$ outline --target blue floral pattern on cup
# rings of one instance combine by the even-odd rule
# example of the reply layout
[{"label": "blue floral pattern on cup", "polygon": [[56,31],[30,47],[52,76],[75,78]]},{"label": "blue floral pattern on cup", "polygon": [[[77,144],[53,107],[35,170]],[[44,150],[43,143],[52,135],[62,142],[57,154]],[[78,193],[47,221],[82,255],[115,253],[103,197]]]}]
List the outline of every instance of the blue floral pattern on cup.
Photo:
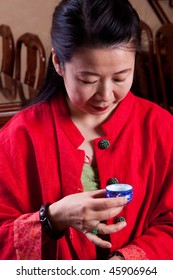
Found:
[{"label": "blue floral pattern on cup", "polygon": [[133,187],[131,185],[125,184],[112,184],[107,186],[106,187],[106,197],[108,198],[122,196],[127,198],[128,202],[130,202],[132,200],[133,196]]}]

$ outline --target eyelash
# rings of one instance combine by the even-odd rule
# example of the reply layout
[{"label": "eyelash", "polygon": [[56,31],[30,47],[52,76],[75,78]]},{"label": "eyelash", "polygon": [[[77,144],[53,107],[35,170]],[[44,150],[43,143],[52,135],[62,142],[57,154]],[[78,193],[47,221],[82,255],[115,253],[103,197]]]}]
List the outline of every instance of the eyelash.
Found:
[{"label": "eyelash", "polygon": [[[88,85],[86,84],[90,85],[95,84],[97,81],[90,82],[82,80],[79,81],[82,82],[82,83]],[[116,79],[113,79],[113,82],[117,83],[121,83],[125,81],[125,79],[120,80]]]},{"label": "eyelash", "polygon": [[88,81],[79,80],[84,84],[93,84],[97,82],[98,81],[90,82],[86,82]]},{"label": "eyelash", "polygon": [[125,81],[125,79],[113,79],[114,82],[116,82],[120,83]]}]

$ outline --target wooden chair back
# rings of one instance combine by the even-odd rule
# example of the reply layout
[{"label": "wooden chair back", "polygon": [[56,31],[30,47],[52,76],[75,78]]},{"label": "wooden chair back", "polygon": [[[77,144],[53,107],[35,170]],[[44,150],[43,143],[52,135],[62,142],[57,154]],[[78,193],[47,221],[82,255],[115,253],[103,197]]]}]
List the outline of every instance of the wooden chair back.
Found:
[{"label": "wooden chair back", "polygon": [[163,25],[157,30],[155,38],[155,44],[157,63],[158,64],[159,78],[161,90],[163,106],[167,109],[170,110],[170,106],[173,106],[173,23],[169,23],[171,24],[165,24]]},{"label": "wooden chair back", "polygon": [[[171,22],[169,18],[164,10],[160,0],[148,0],[149,3],[154,12],[162,24],[169,23]],[[171,8],[171,1],[173,0],[169,0],[169,5]],[[168,3],[167,4],[168,6]]]},{"label": "wooden chair back", "polygon": [[136,62],[134,76],[133,91],[138,95],[142,97],[157,103],[159,102],[159,100],[157,92],[155,72],[155,67],[156,61],[155,63],[154,44],[154,39],[153,34],[151,29],[145,22],[141,20],[141,49],[137,52],[136,57]]},{"label": "wooden chair back", "polygon": [[44,48],[42,43],[38,36],[34,34],[30,33],[25,33],[17,39],[16,46],[16,53],[15,62],[16,60],[15,69],[15,79],[21,81],[21,71],[23,60],[21,59],[22,55],[22,46],[26,46],[26,69],[24,77],[24,83],[38,90],[41,88],[45,77],[46,60],[46,56]]},{"label": "wooden chair back", "polygon": [[1,54],[2,58],[1,68],[1,72],[5,73],[6,75],[13,76],[14,64],[15,55],[14,44],[14,40],[13,35],[11,29],[8,25],[0,25],[0,35],[2,38],[2,50]]}]

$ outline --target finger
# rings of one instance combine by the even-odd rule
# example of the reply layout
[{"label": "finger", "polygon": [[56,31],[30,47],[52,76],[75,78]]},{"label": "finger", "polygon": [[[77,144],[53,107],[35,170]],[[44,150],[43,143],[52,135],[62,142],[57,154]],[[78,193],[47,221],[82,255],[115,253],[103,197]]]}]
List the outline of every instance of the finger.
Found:
[{"label": "finger", "polygon": [[125,227],[126,227],[127,224],[124,220],[123,222],[119,222],[115,224],[108,225],[103,223],[99,223],[96,228],[99,234],[109,234],[117,232],[121,230]]},{"label": "finger", "polygon": [[92,207],[92,210],[99,211],[99,210],[103,210],[111,208],[124,206],[127,202],[127,198],[125,197],[118,197],[114,198],[100,198],[93,200],[91,207]]},{"label": "finger", "polygon": [[117,207],[109,209],[108,209],[101,211],[92,211],[90,214],[90,219],[94,220],[98,221],[96,220],[101,221],[108,220],[116,216],[122,211],[123,207]]},{"label": "finger", "polygon": [[103,248],[110,248],[112,247],[111,243],[107,241],[102,239],[98,236],[93,234],[94,233],[88,232],[84,234],[86,235],[86,237],[93,243],[97,246]]},{"label": "finger", "polygon": [[106,190],[104,189],[100,190],[97,190],[85,192],[86,195],[93,198],[105,198],[106,192]]},{"label": "finger", "polygon": [[98,190],[94,193],[93,191],[92,197],[95,198],[105,198],[106,196],[106,190],[104,189],[100,190]]}]

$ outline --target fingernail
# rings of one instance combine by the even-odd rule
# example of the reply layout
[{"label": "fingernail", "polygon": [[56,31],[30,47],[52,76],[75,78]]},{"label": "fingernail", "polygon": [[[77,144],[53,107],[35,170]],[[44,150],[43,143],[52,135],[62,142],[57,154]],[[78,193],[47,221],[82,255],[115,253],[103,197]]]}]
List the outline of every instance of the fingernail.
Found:
[{"label": "fingernail", "polygon": [[112,246],[112,245],[111,243],[107,244],[106,248],[107,247],[109,250]]},{"label": "fingernail", "polygon": [[120,223],[121,228],[123,228],[127,225],[126,221]]},{"label": "fingernail", "polygon": [[121,225],[120,229],[122,229],[126,227],[127,223],[125,222],[121,222],[120,225]]},{"label": "fingernail", "polygon": [[128,203],[128,199],[126,197],[122,197],[122,204],[125,205]]}]

